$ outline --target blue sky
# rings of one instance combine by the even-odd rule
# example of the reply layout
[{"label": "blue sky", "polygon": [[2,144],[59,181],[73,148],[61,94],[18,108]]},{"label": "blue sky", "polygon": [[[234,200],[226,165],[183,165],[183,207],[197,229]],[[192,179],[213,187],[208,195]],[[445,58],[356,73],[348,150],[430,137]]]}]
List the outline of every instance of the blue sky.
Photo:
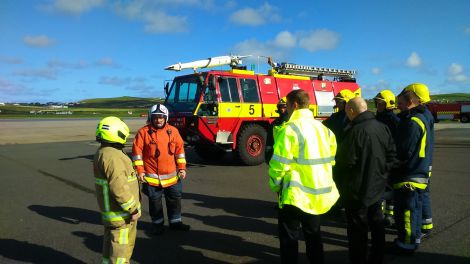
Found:
[{"label": "blue sky", "polygon": [[[27,1],[1,0],[0,5],[0,102],[45,102],[52,101],[69,102],[92,98],[116,97],[120,96],[163,97],[163,82],[179,74],[189,74],[191,70],[178,73],[162,70],[167,65],[229,54],[254,55],[247,63],[258,65],[258,56],[271,56],[278,62],[287,62],[316,66],[358,70],[357,80],[366,98],[373,97],[379,90],[386,89],[398,92],[409,83],[420,82],[427,84],[433,93],[470,92],[470,1],[463,0],[441,1],[410,0],[324,1],[279,1],[151,0],[122,1],[100,0],[61,0]],[[269,68],[262,57],[257,69],[264,74]]]}]

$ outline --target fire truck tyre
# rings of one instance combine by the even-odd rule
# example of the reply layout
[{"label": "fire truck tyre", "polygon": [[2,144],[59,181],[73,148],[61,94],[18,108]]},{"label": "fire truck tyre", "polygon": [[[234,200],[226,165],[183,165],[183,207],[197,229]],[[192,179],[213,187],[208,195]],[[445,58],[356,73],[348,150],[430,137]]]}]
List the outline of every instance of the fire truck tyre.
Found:
[{"label": "fire truck tyre", "polygon": [[437,115],[433,115],[434,119],[434,123],[439,123],[440,120],[438,119]]},{"label": "fire truck tyre", "polygon": [[460,121],[463,123],[468,123],[469,121],[469,116],[467,115],[462,115]]},{"label": "fire truck tyre", "polygon": [[250,124],[241,128],[238,136],[236,153],[238,157],[243,164],[251,166],[258,165],[264,162],[264,157],[265,145],[267,134],[266,130],[262,126],[255,124]]},{"label": "fire truck tyre", "polygon": [[210,161],[214,161],[221,160],[225,156],[226,152],[215,147],[210,145],[202,144],[198,144],[196,145],[195,146],[195,150],[196,152],[202,159]]}]

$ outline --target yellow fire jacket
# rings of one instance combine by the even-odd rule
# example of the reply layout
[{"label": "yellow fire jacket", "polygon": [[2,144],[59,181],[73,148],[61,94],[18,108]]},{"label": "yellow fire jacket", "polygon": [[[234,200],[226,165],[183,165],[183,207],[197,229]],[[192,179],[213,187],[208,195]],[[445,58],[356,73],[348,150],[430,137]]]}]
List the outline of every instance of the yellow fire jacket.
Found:
[{"label": "yellow fire jacket", "polygon": [[128,156],[121,150],[109,146],[105,146],[99,148],[95,154],[94,159],[94,168],[95,184],[98,204],[102,214],[103,224],[118,227],[130,222],[130,215],[140,210],[140,192],[136,174],[133,168],[132,162]]},{"label": "yellow fire jacket", "polygon": [[279,193],[279,207],[281,208],[286,204],[295,206],[307,213],[316,215],[325,213],[332,207],[339,197],[338,191],[332,177],[332,168],[337,147],[335,136],[328,128],[318,121],[314,119],[312,112],[308,109],[300,109],[295,111],[290,118],[275,134],[274,153],[269,165],[269,186],[275,192]]}]

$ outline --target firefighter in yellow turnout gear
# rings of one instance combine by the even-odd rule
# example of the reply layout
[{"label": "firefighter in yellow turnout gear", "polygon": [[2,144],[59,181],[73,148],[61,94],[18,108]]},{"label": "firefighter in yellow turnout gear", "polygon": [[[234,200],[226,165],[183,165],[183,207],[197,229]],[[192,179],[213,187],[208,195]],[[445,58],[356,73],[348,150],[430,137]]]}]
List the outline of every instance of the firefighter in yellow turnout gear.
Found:
[{"label": "firefighter in yellow turnout gear", "polygon": [[298,253],[298,241],[302,227],[305,238],[307,255],[311,263],[323,263],[323,249],[320,230],[320,215],[326,213],[340,197],[332,176],[332,168],[336,151],[336,142],[335,135],[318,121],[314,119],[312,112],[308,109],[309,105],[309,94],[303,90],[294,90],[287,95],[287,108],[290,118],[275,134],[274,153],[269,165],[269,187],[279,195],[279,231],[281,263],[297,263]]},{"label": "firefighter in yellow turnout gear", "polygon": [[131,160],[123,151],[124,145],[129,134],[129,129],[127,125],[117,117],[106,117],[100,121],[96,130],[96,140],[102,144],[95,154],[93,163],[94,171],[96,192],[98,204],[102,214],[102,219],[104,226],[104,233],[102,253],[102,263],[129,263],[135,243],[137,219],[141,216],[140,205],[140,193],[138,181]]}]

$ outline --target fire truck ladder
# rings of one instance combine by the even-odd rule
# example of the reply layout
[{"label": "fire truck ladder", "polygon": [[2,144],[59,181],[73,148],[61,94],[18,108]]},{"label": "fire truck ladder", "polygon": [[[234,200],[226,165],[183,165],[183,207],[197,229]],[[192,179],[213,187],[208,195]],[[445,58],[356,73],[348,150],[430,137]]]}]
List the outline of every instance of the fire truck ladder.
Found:
[{"label": "fire truck ladder", "polygon": [[323,76],[333,76],[334,78],[341,79],[355,80],[354,75],[355,77],[356,71],[352,70],[348,70],[329,68],[311,66],[294,64],[290,63],[281,63],[280,65],[274,68],[279,74],[292,75],[303,76],[307,76],[319,79],[322,79]]}]

